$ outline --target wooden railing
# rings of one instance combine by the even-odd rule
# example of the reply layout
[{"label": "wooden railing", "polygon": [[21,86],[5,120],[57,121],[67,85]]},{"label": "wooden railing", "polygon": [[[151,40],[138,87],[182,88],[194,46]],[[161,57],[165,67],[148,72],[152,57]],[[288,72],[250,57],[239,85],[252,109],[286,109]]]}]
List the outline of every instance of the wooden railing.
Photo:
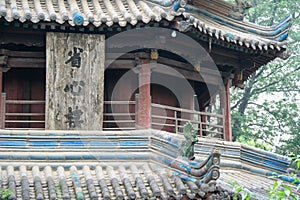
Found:
[{"label": "wooden railing", "polygon": [[135,115],[136,117],[135,110],[136,110],[135,105],[136,105],[135,101],[105,101],[104,103],[103,126],[103,130],[134,130],[135,128]]},{"label": "wooden railing", "polygon": [[[45,114],[44,110],[45,106],[45,101],[41,100],[7,100],[5,95],[6,94],[2,95],[2,120],[1,127],[7,129],[44,129],[45,125]],[[41,110],[44,112],[34,112],[34,110]],[[39,106],[42,108],[37,108]]]},{"label": "wooden railing", "polygon": [[[175,133],[182,134],[185,123],[189,121],[192,122],[199,132],[199,137],[211,137],[223,139],[224,137],[224,114],[216,114],[191,110],[169,106],[152,103],[151,106],[151,128]],[[5,94],[2,97],[1,123],[0,124],[2,129],[44,129],[45,125],[45,112],[33,112],[32,107],[38,105],[43,107],[43,109],[37,109],[45,111],[45,101],[33,100],[6,100]],[[136,127],[136,117],[137,105],[136,101],[104,101],[103,126],[103,130],[134,130]]]},{"label": "wooden railing", "polygon": [[152,128],[155,129],[165,130],[169,132],[177,133],[182,134],[183,132],[183,128],[186,122],[190,121],[198,130],[200,137],[212,137],[217,138],[224,139],[224,114],[216,114],[191,110],[152,103],[152,116],[151,114],[152,120]]}]

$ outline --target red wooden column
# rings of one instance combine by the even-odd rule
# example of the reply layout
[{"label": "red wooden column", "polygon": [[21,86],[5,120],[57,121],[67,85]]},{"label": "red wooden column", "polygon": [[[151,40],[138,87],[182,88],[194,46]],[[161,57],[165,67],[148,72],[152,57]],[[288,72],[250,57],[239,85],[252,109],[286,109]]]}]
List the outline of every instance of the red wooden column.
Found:
[{"label": "red wooden column", "polygon": [[230,99],[230,91],[231,81],[228,81],[226,85],[225,84],[222,97],[223,99],[223,106],[222,106],[224,109],[224,140],[227,141],[232,141],[232,133],[231,120],[231,116]]},{"label": "red wooden column", "polygon": [[144,60],[140,60],[139,81],[139,91],[137,111],[136,110],[137,116],[137,120],[136,128],[139,129],[149,129],[151,126],[151,102],[150,89],[151,73],[150,60],[148,59],[142,59]]},{"label": "red wooden column", "polygon": [[1,67],[0,70],[0,129],[4,129],[5,128],[4,125],[5,127],[4,119],[5,121],[4,116],[5,114],[4,105],[2,105],[3,101],[2,100],[2,84],[3,72]]}]

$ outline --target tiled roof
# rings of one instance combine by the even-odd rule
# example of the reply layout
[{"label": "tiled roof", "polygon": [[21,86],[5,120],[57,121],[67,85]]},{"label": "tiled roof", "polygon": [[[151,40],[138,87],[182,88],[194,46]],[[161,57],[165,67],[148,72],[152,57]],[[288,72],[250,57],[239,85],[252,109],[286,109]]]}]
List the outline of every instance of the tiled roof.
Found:
[{"label": "tiled roof", "polygon": [[186,196],[192,199],[197,195],[199,196],[209,191],[214,192],[216,188],[206,185],[207,189],[203,189],[205,184],[199,185],[190,180],[184,181],[177,175],[173,175],[171,170],[158,164],[151,164],[148,162],[123,162],[125,163],[116,162],[109,163],[101,162],[89,163],[74,164],[70,166],[63,165],[55,166],[47,165],[43,166],[39,163],[28,165],[24,164],[16,167],[12,165],[4,166],[0,172],[0,184],[2,181],[2,188],[9,188],[13,193],[10,199],[21,199],[25,200],[30,199],[53,199],[79,199],[77,200],[85,199],[154,199],[158,198],[165,199],[172,197],[179,199]]},{"label": "tiled roof", "polygon": [[[172,152],[178,151],[178,139],[172,148],[166,149],[162,145],[151,148],[150,142],[151,132],[144,131],[121,132],[117,134],[113,132],[97,132],[78,134],[78,132],[53,131],[11,131],[0,131],[0,168],[2,168],[2,176],[0,172],[0,187],[9,188],[13,193],[11,199],[21,198],[26,199],[56,199],[85,199],[123,199],[154,199],[158,198],[165,199],[171,198],[179,199],[186,196],[192,199],[196,196],[203,197],[209,192],[216,192],[216,180],[219,176],[220,154],[215,150],[203,160],[189,161],[179,157]],[[164,144],[165,140],[152,138],[151,142]]]},{"label": "tiled roof", "polygon": [[[0,180],[0,188],[9,188],[13,191],[16,198],[26,197],[30,196],[31,199],[68,199],[82,199],[83,195],[87,199],[102,199],[109,196],[113,199],[128,199],[132,198],[141,199],[154,199],[158,196],[163,199],[171,197],[177,199],[189,197],[199,199],[211,191],[218,197],[220,190],[231,190],[230,181],[235,180],[241,185],[260,196],[265,196],[267,192],[267,187],[272,185],[275,180],[268,177],[285,174],[289,164],[287,157],[236,143],[200,138],[195,147],[195,161],[187,161],[178,156],[178,152],[182,139],[181,135],[154,130],[143,130],[123,132],[75,131],[34,131],[0,130]],[[281,180],[292,182],[294,180],[286,175],[280,175]]]},{"label": "tiled roof", "polygon": [[[273,177],[274,176],[260,176],[254,173],[252,173],[248,171],[243,170],[223,169],[225,170],[221,170],[221,175],[219,179],[218,180],[218,185],[224,189],[228,191],[232,191],[233,187],[233,182],[236,182],[240,186],[251,192],[252,199],[258,199],[256,200],[266,199],[270,191],[270,188],[273,188],[274,184],[278,179]],[[300,195],[300,191],[297,191],[297,189],[295,185],[290,185],[286,181],[282,183],[288,185],[292,188],[294,194]],[[279,190],[284,190],[284,187],[280,187]]]},{"label": "tiled roof", "polygon": [[291,17],[289,16],[274,26],[270,27],[262,27],[246,21],[241,21],[243,17],[237,20],[233,12],[237,12],[239,17],[243,11],[235,11],[235,6],[222,1],[212,0],[207,1],[203,0],[196,0],[188,3],[184,0],[141,0],[137,1],[131,0],[121,1],[123,0],[86,0],[82,1],[70,0],[9,0],[0,0],[0,18],[5,18],[6,21],[11,22],[17,20],[23,23],[27,21],[35,23],[42,23],[54,22],[58,24],[62,24],[67,23],[72,26],[86,26],[90,25],[96,27],[103,25],[110,27],[115,24],[121,27],[129,25],[135,25],[139,22],[146,24],[152,21],[159,22],[164,19],[170,21],[174,20],[177,16],[183,16],[183,20],[179,20],[177,27],[180,31],[186,31],[193,27],[197,29],[204,34],[217,39],[249,48],[263,50],[274,49],[278,51],[287,47],[284,41],[287,37],[290,24]]}]

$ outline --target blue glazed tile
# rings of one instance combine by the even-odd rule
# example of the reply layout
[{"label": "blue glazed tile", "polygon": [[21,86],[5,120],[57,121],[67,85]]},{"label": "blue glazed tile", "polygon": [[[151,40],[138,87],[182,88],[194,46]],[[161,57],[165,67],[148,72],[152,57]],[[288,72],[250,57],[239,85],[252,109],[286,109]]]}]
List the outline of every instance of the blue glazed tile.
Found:
[{"label": "blue glazed tile", "polygon": [[265,165],[269,167],[274,169],[278,169],[282,171],[282,170],[285,171],[286,167],[286,165],[281,164],[277,162],[274,162],[269,160],[265,160],[264,162],[264,166]]},{"label": "blue glazed tile", "polygon": [[14,140],[16,141],[5,140],[7,141],[3,140],[1,141],[0,142],[0,146],[9,147],[7,146],[14,147],[24,147],[25,149],[26,145],[26,141],[22,141]]},{"label": "blue glazed tile", "polygon": [[120,141],[120,146],[131,146],[129,147],[136,146],[146,146],[148,145],[148,141]]},{"label": "blue glazed tile", "polygon": [[187,171],[187,173],[190,173],[192,169],[192,168],[182,163],[178,163],[177,161],[173,162],[172,164],[176,165],[181,169],[183,169]]},{"label": "blue glazed tile", "polygon": [[233,155],[240,156],[240,151],[235,151],[231,150],[233,151],[227,150],[226,150],[222,153],[220,154],[225,155]]},{"label": "blue glazed tile", "polygon": [[97,158],[94,156],[96,155],[88,154],[84,154],[86,155],[82,155],[83,160],[84,159],[88,159],[88,160]]},{"label": "blue glazed tile", "polygon": [[201,151],[208,152],[212,151],[213,147],[203,147],[195,146],[195,151]]},{"label": "blue glazed tile", "polygon": [[0,159],[10,159],[12,157],[10,155],[6,154],[0,154]]},{"label": "blue glazed tile", "polygon": [[49,160],[65,160],[65,156],[63,155],[49,155],[47,156]]},{"label": "blue glazed tile", "polygon": [[265,170],[260,169],[256,169],[244,166],[242,166],[242,169],[255,173],[260,174],[267,175],[269,173],[271,173]]},{"label": "blue glazed tile", "polygon": [[47,156],[41,155],[29,155],[29,158],[32,160],[46,160],[47,158]]},{"label": "blue glazed tile", "polygon": [[153,140],[157,140],[165,143],[172,146],[177,148],[179,146],[177,141],[166,140],[157,138],[153,138]]},{"label": "blue glazed tile", "polygon": [[66,155],[65,158],[67,160],[78,160],[82,159],[82,156],[80,155],[73,154],[71,155]]},{"label": "blue glazed tile", "polygon": [[23,139],[29,137],[25,135],[1,135],[0,138],[6,138],[19,139]]},{"label": "blue glazed tile", "polygon": [[62,146],[78,146],[76,147],[80,146],[84,146],[88,143],[87,142],[79,141],[63,141],[59,144]]},{"label": "blue glazed tile", "polygon": [[116,159],[127,160],[131,158],[131,156],[135,155],[133,154],[116,154]]},{"label": "blue glazed tile", "polygon": [[95,146],[99,147],[103,146],[104,147],[108,147],[108,146],[116,148],[118,146],[118,142],[104,141],[91,141],[90,144],[90,146],[94,147]]},{"label": "blue glazed tile", "polygon": [[33,141],[29,142],[29,145],[35,147],[42,147],[40,148],[47,147],[45,148],[50,147],[57,146],[57,142],[55,141]]},{"label": "blue glazed tile", "polygon": [[11,159],[22,160],[29,160],[30,158],[30,156],[28,154],[26,155],[14,154],[16,155],[11,155]]},{"label": "blue glazed tile", "polygon": [[165,148],[167,147],[162,147],[161,144],[154,142],[152,142],[152,146],[156,147],[157,150],[158,148],[160,152],[168,155],[172,157],[177,157],[177,151],[170,151],[172,150]]},{"label": "blue glazed tile", "polygon": [[132,159],[141,160],[145,160],[150,158],[151,157],[147,154],[137,154],[133,155]]},{"label": "blue glazed tile", "polygon": [[101,161],[101,159],[106,160],[114,160],[115,159],[115,155],[112,153],[110,154],[96,154],[94,155],[96,159],[100,159]]},{"label": "blue glazed tile", "polygon": [[253,155],[246,154],[242,154],[241,158],[246,160],[250,160],[255,161],[258,163],[260,163],[264,160],[263,159]]},{"label": "blue glazed tile", "polygon": [[242,166],[242,165],[237,163],[233,163],[223,162],[221,160],[220,165],[221,166],[228,167],[237,168],[241,168]]},{"label": "blue glazed tile", "polygon": [[288,157],[284,156],[271,152],[265,151],[266,150],[256,149],[254,150],[246,148],[245,150],[243,146],[242,152],[242,156],[245,153],[250,153],[256,155],[260,155],[258,156],[269,158],[267,159],[272,159],[276,160],[280,162],[287,163],[289,164],[290,160],[289,162]]}]

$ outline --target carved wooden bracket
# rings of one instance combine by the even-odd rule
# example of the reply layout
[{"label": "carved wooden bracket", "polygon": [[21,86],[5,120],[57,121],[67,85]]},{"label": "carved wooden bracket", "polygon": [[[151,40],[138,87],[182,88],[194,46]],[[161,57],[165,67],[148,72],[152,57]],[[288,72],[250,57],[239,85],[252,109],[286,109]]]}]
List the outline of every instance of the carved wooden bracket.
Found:
[{"label": "carved wooden bracket", "polygon": [[7,65],[8,60],[8,56],[6,55],[0,55],[0,67],[6,67]]},{"label": "carved wooden bracket", "polygon": [[7,67],[8,65],[8,56],[6,55],[0,55],[0,67],[2,72],[6,72],[11,68]]}]

